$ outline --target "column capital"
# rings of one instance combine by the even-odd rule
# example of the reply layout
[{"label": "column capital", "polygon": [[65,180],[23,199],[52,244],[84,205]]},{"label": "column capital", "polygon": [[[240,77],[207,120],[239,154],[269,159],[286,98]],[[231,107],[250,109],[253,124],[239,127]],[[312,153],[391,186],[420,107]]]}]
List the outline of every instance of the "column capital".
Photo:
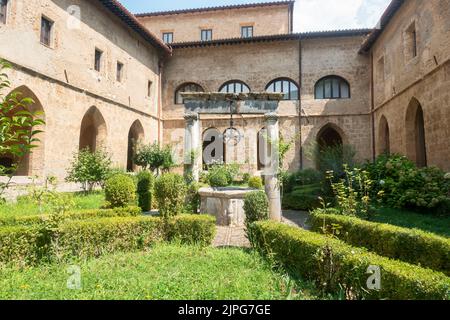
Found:
[{"label": "column capital", "polygon": [[270,113],[266,113],[265,116],[265,120],[268,121],[273,121],[275,122],[279,120],[279,115],[277,113],[271,112]]},{"label": "column capital", "polygon": [[186,121],[190,122],[199,120],[199,116],[198,113],[186,113],[184,116],[185,121]]}]

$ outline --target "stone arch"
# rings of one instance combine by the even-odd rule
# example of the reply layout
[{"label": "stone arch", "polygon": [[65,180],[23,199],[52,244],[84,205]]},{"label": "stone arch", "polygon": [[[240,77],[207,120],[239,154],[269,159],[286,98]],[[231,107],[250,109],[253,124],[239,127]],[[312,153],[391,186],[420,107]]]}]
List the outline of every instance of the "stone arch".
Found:
[{"label": "stone arch", "polygon": [[127,161],[127,171],[136,171],[137,167],[134,162],[134,158],[136,154],[136,149],[138,144],[144,140],[144,129],[142,123],[138,120],[136,120],[131,126],[129,130],[128,137]]},{"label": "stone arch", "polygon": [[[339,161],[335,163],[343,162],[344,158],[344,146],[346,143],[346,139],[344,134],[341,128],[334,124],[328,123],[321,128],[318,132],[316,139],[317,147],[316,152],[316,168],[322,171],[325,170],[330,170],[335,166],[329,167],[330,163],[328,163],[329,161],[322,157],[323,154],[334,154],[333,158]],[[325,159],[325,163],[323,160]]]},{"label": "stone arch", "polygon": [[383,114],[380,119],[378,129],[379,127],[378,138],[378,154],[390,154],[391,150],[390,149],[390,130],[388,122],[385,116]]},{"label": "stone arch", "polygon": [[[10,166],[18,162],[18,167],[15,173],[16,176],[41,176],[44,174],[45,162],[45,124],[31,128],[27,128],[30,132],[35,130],[42,131],[33,137],[39,140],[33,144],[37,146],[20,159],[14,159],[12,155],[5,155],[0,158],[0,163],[6,166]],[[26,107],[29,112],[37,113],[36,117],[45,121],[45,111],[40,101],[36,95],[31,89],[24,85],[12,90],[8,96],[15,94],[18,101],[25,98],[31,98],[33,102]]]},{"label": "stone arch", "polygon": [[225,163],[225,150],[223,140],[223,135],[218,129],[214,127],[210,127],[203,132],[202,137],[202,161],[205,171],[208,165],[214,162],[220,162]]},{"label": "stone arch", "polygon": [[85,114],[82,120],[80,132],[79,146],[79,150],[88,149],[92,152],[94,152],[106,146],[107,132],[107,128],[106,123],[101,113],[96,106],[91,106]]},{"label": "stone arch", "polygon": [[427,166],[426,138],[425,124],[424,117],[424,113],[422,107],[420,103],[416,98],[412,98],[407,108],[405,125],[406,131],[406,146],[407,156],[413,161],[420,167],[424,167]]}]

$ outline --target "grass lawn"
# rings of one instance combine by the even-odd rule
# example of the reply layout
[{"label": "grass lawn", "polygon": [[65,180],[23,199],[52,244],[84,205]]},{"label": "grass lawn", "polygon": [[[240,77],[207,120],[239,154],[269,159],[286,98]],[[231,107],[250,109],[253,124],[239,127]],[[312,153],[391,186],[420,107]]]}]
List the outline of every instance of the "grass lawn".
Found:
[{"label": "grass lawn", "polygon": [[68,265],[45,265],[21,270],[8,267],[0,270],[0,299],[126,299],[175,299],[225,299],[240,300],[273,299],[277,300],[292,299],[316,299],[312,284],[294,282],[287,276],[275,272],[255,253],[238,249],[222,249],[189,247],[176,245],[160,244],[148,252],[114,254],[80,263],[82,278],[82,290],[68,290],[66,284],[69,276],[67,269]]},{"label": "grass lawn", "polygon": [[[34,215],[42,213],[49,213],[49,210],[44,204],[42,208],[26,199],[19,200],[17,203],[9,203],[0,205],[0,216],[4,217],[13,216],[17,216]],[[96,192],[86,195],[80,193],[76,193],[72,196],[74,197],[75,209],[73,210],[92,209],[98,209],[103,205],[104,201],[104,192]]]},{"label": "grass lawn", "polygon": [[392,224],[393,225],[410,228],[415,228],[434,233],[443,236],[450,237],[450,216],[441,216],[422,214],[414,212],[389,208],[381,208],[378,212],[371,220],[376,222]]}]

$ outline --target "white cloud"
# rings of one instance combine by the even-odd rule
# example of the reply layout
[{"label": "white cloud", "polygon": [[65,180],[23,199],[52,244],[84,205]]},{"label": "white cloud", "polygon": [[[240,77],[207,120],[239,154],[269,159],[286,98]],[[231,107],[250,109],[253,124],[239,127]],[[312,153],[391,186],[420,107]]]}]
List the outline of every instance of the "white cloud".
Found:
[{"label": "white cloud", "polygon": [[294,24],[295,31],[299,32],[342,29],[359,28],[370,28],[374,27],[391,0],[297,0],[295,11]]}]

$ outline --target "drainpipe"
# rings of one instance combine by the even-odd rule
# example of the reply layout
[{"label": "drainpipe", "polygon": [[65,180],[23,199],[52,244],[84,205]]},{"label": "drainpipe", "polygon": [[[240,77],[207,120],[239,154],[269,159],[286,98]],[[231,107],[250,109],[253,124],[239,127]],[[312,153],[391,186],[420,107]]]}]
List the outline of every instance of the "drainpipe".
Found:
[{"label": "drainpipe", "polygon": [[301,38],[299,38],[299,95],[298,99],[299,107],[299,125],[300,145],[300,170],[303,170],[303,149],[302,124],[302,101],[301,97],[302,93],[301,87],[302,89],[302,47]]},{"label": "drainpipe", "polygon": [[375,125],[375,117],[374,110],[375,106],[374,93],[374,67],[373,62],[374,64],[373,52],[371,52],[370,55],[370,59],[371,67],[370,65],[371,75],[371,81],[370,86],[371,86],[370,90],[371,94],[371,112],[372,132],[372,154],[373,162],[375,162],[376,158],[376,152]]}]

